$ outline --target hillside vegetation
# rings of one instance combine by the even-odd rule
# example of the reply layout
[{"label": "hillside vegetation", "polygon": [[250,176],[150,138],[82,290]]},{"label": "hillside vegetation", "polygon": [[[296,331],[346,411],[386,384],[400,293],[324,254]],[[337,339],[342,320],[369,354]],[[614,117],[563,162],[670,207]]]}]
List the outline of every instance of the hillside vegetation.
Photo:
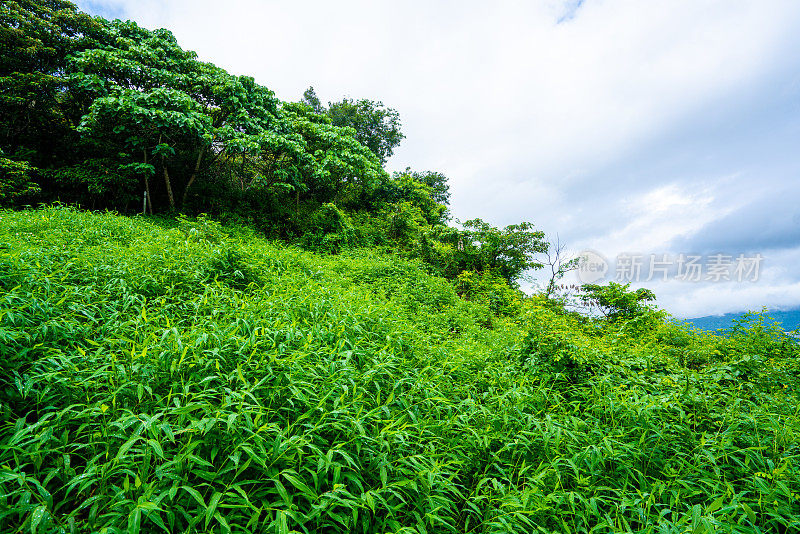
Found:
[{"label": "hillside vegetation", "polygon": [[[398,112],[377,100],[347,98],[324,105],[311,87],[295,102],[282,101],[252,77],[233,75],[183,49],[169,31],[88,16],[67,0],[20,0],[0,2],[0,533],[385,533],[800,532],[799,345],[762,315],[748,315],[719,336],[694,330],[653,307],[654,293],[614,283],[564,287],[561,278],[577,265],[529,221],[498,228],[480,219],[450,223],[448,178],[436,170],[388,172],[384,166],[404,137]],[[521,292],[520,279],[544,267],[537,294]]]},{"label": "hillside vegetation", "polygon": [[694,332],[652,310],[628,321],[590,320],[566,313],[539,297],[523,298],[514,317],[493,313],[488,304],[459,298],[451,281],[431,274],[427,264],[361,249],[323,256],[259,238],[246,228],[220,225],[209,220],[129,218],[54,207],[31,211],[0,211],[0,532],[790,532],[800,527],[800,466],[797,346],[758,318],[723,337]]}]

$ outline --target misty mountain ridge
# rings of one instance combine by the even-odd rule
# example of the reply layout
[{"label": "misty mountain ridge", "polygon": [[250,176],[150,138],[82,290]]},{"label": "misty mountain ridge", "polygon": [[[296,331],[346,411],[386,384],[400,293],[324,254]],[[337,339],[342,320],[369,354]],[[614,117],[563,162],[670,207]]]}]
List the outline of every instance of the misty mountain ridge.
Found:
[{"label": "misty mountain ridge", "polygon": [[[712,315],[686,319],[685,321],[700,329],[712,331],[729,328],[734,325],[735,320],[743,318],[747,312],[736,312],[719,315]],[[788,310],[766,310],[767,320],[777,323],[786,331],[792,331],[800,327],[800,308]]]}]

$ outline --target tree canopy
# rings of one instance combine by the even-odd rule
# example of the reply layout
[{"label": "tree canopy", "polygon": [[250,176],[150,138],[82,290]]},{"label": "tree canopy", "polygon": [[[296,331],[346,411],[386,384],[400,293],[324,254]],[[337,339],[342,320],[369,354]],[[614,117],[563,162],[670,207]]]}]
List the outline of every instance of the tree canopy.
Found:
[{"label": "tree canopy", "polygon": [[395,110],[385,106],[382,102],[365,99],[359,99],[345,98],[337,102],[329,102],[327,107],[323,106],[314,88],[310,86],[303,94],[301,102],[310,108],[314,113],[327,117],[334,126],[353,128],[357,140],[367,147],[379,158],[381,165],[385,164],[388,158],[392,156],[394,150],[405,137],[401,130],[401,124],[399,113]]},{"label": "tree canopy", "polygon": [[[290,239],[311,247],[324,243],[351,246],[381,245],[424,260],[440,273],[453,279],[465,271],[489,273],[513,285],[525,270],[541,266],[531,258],[542,248],[541,236],[528,222],[499,229],[481,220],[467,221],[462,229],[448,228],[450,187],[442,172],[407,169],[391,174],[383,167],[403,138],[399,113],[379,100],[346,98],[323,105],[312,86],[305,91],[300,102],[285,102],[251,77],[231,74],[184,49],[167,29],[148,30],[133,22],[90,17],[66,0],[22,0],[0,4],[0,184],[0,201],[5,205],[57,201],[121,211],[204,213],[247,220],[273,236]],[[308,238],[308,232],[340,236]],[[337,223],[323,225],[334,213]]]}]

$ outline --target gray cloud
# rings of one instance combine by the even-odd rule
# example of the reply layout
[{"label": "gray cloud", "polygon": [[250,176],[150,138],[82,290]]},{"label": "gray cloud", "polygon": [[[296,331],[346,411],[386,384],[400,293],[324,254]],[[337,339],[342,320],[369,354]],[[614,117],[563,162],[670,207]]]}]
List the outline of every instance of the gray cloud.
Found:
[{"label": "gray cloud", "polygon": [[794,187],[776,188],[768,191],[760,198],[743,206],[729,214],[706,225],[693,235],[676,239],[672,245],[673,249],[706,253],[716,252],[737,253],[763,252],[778,249],[792,249],[800,246],[800,182],[795,182]]}]

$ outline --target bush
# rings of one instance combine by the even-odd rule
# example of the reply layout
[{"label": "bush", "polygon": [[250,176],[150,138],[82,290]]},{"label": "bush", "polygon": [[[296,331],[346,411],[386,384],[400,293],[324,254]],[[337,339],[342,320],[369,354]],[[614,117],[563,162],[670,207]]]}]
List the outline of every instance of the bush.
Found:
[{"label": "bush", "polygon": [[193,220],[183,215],[179,215],[177,219],[178,223],[178,227],[188,241],[219,245],[227,235],[221,223],[211,219],[206,214],[201,214]]},{"label": "bush", "polygon": [[620,284],[611,281],[608,285],[586,284],[581,287],[582,293],[581,298],[587,305],[600,311],[611,323],[632,320],[647,315],[652,310],[646,303],[655,300],[655,295],[649,290],[642,288],[633,291],[629,290],[630,284]]},{"label": "bush", "polygon": [[522,344],[521,352],[524,365],[531,367],[542,373],[551,373],[572,383],[582,382],[592,374],[592,370],[603,363],[596,352],[579,333],[582,328],[574,319],[566,315],[558,314],[539,304],[528,305],[525,321],[528,326]]},{"label": "bush", "polygon": [[41,190],[33,177],[35,170],[30,164],[24,161],[16,161],[3,157],[0,152],[0,205],[9,205],[32,201]]},{"label": "bush", "polygon": [[717,353],[725,360],[734,359],[738,360],[744,357],[780,360],[796,357],[800,352],[800,346],[797,341],[785,333],[779,324],[770,319],[764,310],[760,313],[750,312],[735,320],[733,326],[723,331],[723,335],[716,346]]},{"label": "bush", "polygon": [[330,253],[338,253],[347,248],[358,245],[355,230],[348,216],[332,203],[326,203],[319,207],[311,216],[305,227],[305,232],[301,238],[300,242],[303,247],[312,250]]},{"label": "bush", "polygon": [[460,296],[469,300],[479,302],[487,305],[493,314],[500,316],[512,316],[517,314],[520,310],[523,295],[521,291],[510,287],[504,278],[489,271],[482,272],[464,271],[457,276],[455,282],[456,290]]},{"label": "bush", "polygon": [[420,208],[407,201],[403,201],[391,204],[382,209],[382,213],[388,222],[388,233],[389,237],[396,241],[401,245],[406,246],[411,245],[420,234],[423,228],[427,224]]}]

